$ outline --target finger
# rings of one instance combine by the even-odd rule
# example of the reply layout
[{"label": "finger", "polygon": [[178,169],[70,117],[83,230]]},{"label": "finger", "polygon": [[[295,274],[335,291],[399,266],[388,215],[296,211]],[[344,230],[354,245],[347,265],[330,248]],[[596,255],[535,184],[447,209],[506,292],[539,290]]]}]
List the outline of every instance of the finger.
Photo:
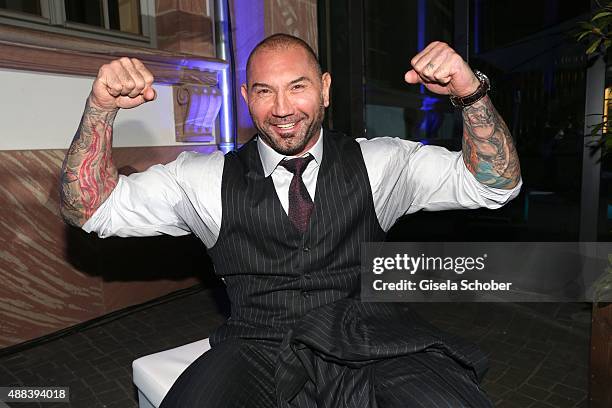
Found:
[{"label": "finger", "polygon": [[141,61],[135,58],[130,59],[134,65],[134,66],[142,76],[144,78],[146,86],[150,86],[154,83],[154,78],[153,74],[149,71]]},{"label": "finger", "polygon": [[433,49],[434,49],[440,44],[436,41],[430,43],[410,61],[411,66],[412,64],[413,69],[407,72],[404,76],[404,80],[410,84],[425,83],[430,81],[420,75],[420,72],[416,71],[415,68],[419,63],[423,63]]},{"label": "finger", "polygon": [[422,72],[424,67],[426,67],[429,61],[438,53],[440,49],[447,45],[446,44],[438,41],[435,41],[431,43],[420,53],[411,61],[412,66],[420,75]]},{"label": "finger", "polygon": [[133,108],[142,104],[146,102],[146,101],[143,95],[138,95],[135,97],[125,96],[121,96],[117,98],[117,104],[120,108],[127,109]]},{"label": "finger", "polygon": [[444,48],[436,47],[429,51],[427,55],[420,59],[417,64],[413,67],[418,74],[422,77],[430,81],[435,81],[433,74],[439,66],[441,61],[439,56],[444,52]]},{"label": "finger", "polygon": [[454,61],[452,58],[454,54],[453,50],[448,49],[436,57],[432,62],[437,68],[430,74],[435,82],[445,85],[449,83],[452,77],[453,72],[454,68]]},{"label": "finger", "polygon": [[120,61],[121,60],[114,60],[109,64],[112,70],[119,80],[121,87],[121,91],[119,95],[126,96],[135,88],[135,83],[131,76]]},{"label": "finger", "polygon": [[435,83],[419,75],[415,70],[408,71],[405,75],[405,79],[407,83],[412,84],[423,84],[427,86]]},{"label": "finger", "polygon": [[412,69],[406,73],[404,78],[407,83],[411,84],[415,84],[422,83],[421,79],[414,69]]},{"label": "finger", "polygon": [[425,56],[434,48],[440,43],[436,42],[433,42],[429,44],[426,47],[411,59],[411,66],[413,67]]},{"label": "finger", "polygon": [[152,73],[146,67],[141,61],[133,57],[131,60],[135,67],[145,80],[145,87],[142,93],[146,101],[151,101],[156,99],[157,95],[156,90],[151,86],[154,82],[154,77]]},{"label": "finger", "polygon": [[154,88],[150,87],[146,87],[142,94],[142,95],[145,101],[152,101],[156,99],[157,95],[157,94]]},{"label": "finger", "polygon": [[134,84],[133,88],[128,94],[129,97],[135,97],[141,94],[146,85],[145,81],[143,77],[137,70],[132,63],[131,59],[127,58],[121,58],[120,61],[123,67],[127,72]]},{"label": "finger", "polygon": [[122,86],[121,81],[114,71],[109,66],[105,69],[103,68],[99,79],[101,83],[105,86],[107,91],[111,96],[116,97],[121,96]]}]

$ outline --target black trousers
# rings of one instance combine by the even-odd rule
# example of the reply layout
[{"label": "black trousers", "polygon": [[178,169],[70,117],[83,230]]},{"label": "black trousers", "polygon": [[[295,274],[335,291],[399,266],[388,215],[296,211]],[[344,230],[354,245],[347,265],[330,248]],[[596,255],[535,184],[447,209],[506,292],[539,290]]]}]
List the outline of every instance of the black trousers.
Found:
[{"label": "black trousers", "polygon": [[[276,406],[275,384],[274,380],[279,343],[270,341],[231,339],[218,344],[194,362],[182,373],[164,399],[160,408],[269,408]],[[493,407],[472,376],[467,375],[466,369],[450,358],[439,352],[421,352],[397,358],[383,360],[374,363],[372,370],[377,408],[414,407],[430,408],[441,407]],[[306,408],[316,408],[308,394],[308,386],[300,392],[290,404],[295,407]]]}]

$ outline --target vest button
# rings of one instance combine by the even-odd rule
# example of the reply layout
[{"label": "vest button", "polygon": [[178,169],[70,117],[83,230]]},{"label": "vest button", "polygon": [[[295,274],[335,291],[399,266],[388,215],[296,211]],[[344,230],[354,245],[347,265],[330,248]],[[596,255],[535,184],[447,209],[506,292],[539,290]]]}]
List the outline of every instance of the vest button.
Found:
[{"label": "vest button", "polygon": [[309,252],[310,250],[311,249],[307,246],[306,245],[303,249],[304,252]]},{"label": "vest button", "polygon": [[304,290],[302,291],[302,295],[304,298],[308,298],[310,295],[308,291]]}]

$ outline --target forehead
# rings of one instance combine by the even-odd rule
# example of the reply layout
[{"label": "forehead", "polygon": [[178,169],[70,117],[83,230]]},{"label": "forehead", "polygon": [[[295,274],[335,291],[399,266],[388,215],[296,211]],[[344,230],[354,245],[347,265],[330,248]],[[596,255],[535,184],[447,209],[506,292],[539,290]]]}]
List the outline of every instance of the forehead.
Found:
[{"label": "forehead", "polygon": [[294,46],[279,48],[265,48],[257,50],[255,54],[253,54],[248,75],[249,84],[256,82],[269,84],[287,82],[294,80],[300,77],[305,77],[310,79],[314,82],[317,76],[317,71],[308,53],[303,48]]}]

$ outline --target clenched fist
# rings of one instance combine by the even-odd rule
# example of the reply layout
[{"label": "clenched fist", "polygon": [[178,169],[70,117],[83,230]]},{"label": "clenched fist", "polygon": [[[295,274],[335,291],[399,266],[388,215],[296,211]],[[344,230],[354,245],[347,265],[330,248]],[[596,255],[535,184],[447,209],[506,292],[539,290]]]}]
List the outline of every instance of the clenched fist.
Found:
[{"label": "clenched fist", "polygon": [[111,111],[121,108],[128,109],[133,108],[147,102],[155,99],[156,94],[152,86],[154,79],[153,75],[138,59],[124,57],[101,66],[93,85],[90,97],[90,102],[101,109]]},{"label": "clenched fist", "polygon": [[405,82],[412,84],[422,83],[429,91],[437,94],[450,95],[461,97],[469,95],[476,91],[479,85],[479,82],[472,70],[459,54],[457,54],[448,44],[441,42],[432,42],[419,53],[411,60],[412,69],[405,74]]}]

